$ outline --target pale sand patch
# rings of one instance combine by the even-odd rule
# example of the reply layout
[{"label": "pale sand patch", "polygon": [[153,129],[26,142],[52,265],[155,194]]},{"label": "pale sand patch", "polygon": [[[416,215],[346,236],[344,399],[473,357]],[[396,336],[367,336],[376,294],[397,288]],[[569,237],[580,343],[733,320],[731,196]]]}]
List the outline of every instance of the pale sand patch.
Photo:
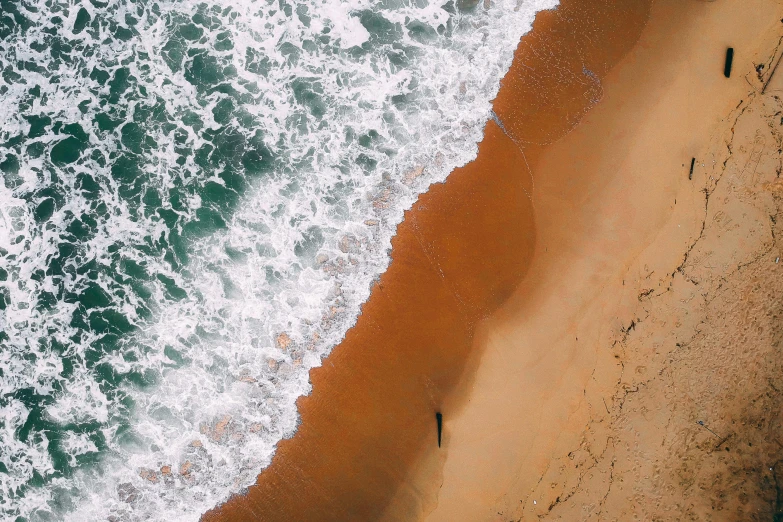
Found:
[{"label": "pale sand patch", "polygon": [[[444,404],[444,449],[447,453],[438,504],[428,521],[530,520],[547,515],[565,520],[629,520],[634,513],[647,520],[703,519],[714,506],[696,478],[704,469],[693,470],[704,438],[713,436],[695,421],[717,419],[716,434],[741,433],[737,422],[730,428],[726,408],[742,406],[748,388],[776,363],[759,364],[773,352],[770,322],[780,305],[772,294],[777,255],[768,215],[777,215],[774,192],[767,189],[778,174],[780,141],[773,119],[776,87],[772,83],[765,98],[748,94],[760,90],[766,73],[758,77],[755,64],[769,63],[783,31],[783,5],[771,0],[705,2],[657,0],[639,43],[603,81],[603,99],[569,135],[543,150],[533,167],[537,244],[530,271],[512,298],[484,324],[476,340],[480,360],[469,378],[467,400]],[[722,77],[723,59],[728,45],[736,48],[732,79]],[[736,520],[739,502],[715,516],[714,520]],[[688,460],[683,482],[668,471]],[[731,400],[708,402],[717,392],[729,389]],[[751,318],[741,303],[744,295],[759,317]],[[757,371],[745,382],[737,380],[742,368]],[[700,345],[699,359],[680,348]],[[687,178],[692,156],[698,160],[692,181]],[[733,138],[731,155],[725,143]]]},{"label": "pale sand patch", "polygon": [[588,382],[584,392],[588,421],[579,441],[568,453],[552,459],[538,484],[528,495],[523,520],[549,511],[543,520],[679,520],[772,521],[783,515],[783,415],[783,269],[778,239],[783,233],[782,194],[769,191],[780,180],[783,102],[773,94],[751,96],[728,117],[731,127],[716,135],[705,157],[703,228],[679,263],[654,264],[665,238],[661,237],[642,254],[635,270],[647,263],[649,277],[645,277],[631,321],[612,343],[619,359],[615,362],[599,357],[594,380]]}]

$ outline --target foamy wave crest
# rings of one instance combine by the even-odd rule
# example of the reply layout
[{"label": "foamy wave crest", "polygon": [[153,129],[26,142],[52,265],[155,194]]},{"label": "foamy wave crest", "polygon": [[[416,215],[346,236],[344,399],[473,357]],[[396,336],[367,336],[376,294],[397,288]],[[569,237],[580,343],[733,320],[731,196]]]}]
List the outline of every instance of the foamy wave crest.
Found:
[{"label": "foamy wave crest", "polygon": [[0,0],[0,172],[0,513],[3,518],[37,520],[191,520],[251,484],[270,460],[278,441],[293,434],[297,426],[296,398],[311,391],[307,376],[353,324],[374,280],[388,265],[391,236],[417,195],[475,156],[494,97],[520,36],[529,30],[536,11],[555,6],[556,0],[429,1],[425,0],[342,1],[214,0],[199,3],[129,0]]}]

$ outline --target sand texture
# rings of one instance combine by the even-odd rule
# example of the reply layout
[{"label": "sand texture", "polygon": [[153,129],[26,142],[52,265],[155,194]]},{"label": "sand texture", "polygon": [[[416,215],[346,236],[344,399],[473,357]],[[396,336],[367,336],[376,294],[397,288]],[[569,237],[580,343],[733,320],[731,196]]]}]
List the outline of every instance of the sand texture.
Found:
[{"label": "sand texture", "polygon": [[[778,71],[761,94],[781,53],[783,5],[767,0],[709,2],[656,0],[638,43],[603,80],[601,100],[569,134],[539,151],[532,165],[536,245],[528,273],[509,301],[478,329],[475,372],[466,376],[460,414],[445,424],[446,458],[437,507],[426,520],[651,520],[770,520],[783,513],[783,433],[780,426],[783,401],[783,265],[777,239],[783,232],[781,219],[783,126],[783,70]],[[726,47],[736,47],[733,78],[722,77]],[[691,180],[688,173],[692,156],[698,159]]]},{"label": "sand texture", "polygon": [[[580,408],[586,410],[589,419],[579,442],[565,455],[552,459],[524,501],[523,519],[559,520],[680,520],[773,521],[773,515],[783,516],[783,329],[783,270],[777,238],[783,237],[781,162],[783,91],[749,95],[728,119],[732,126],[716,139],[701,160],[706,164],[699,176],[705,207],[698,234],[678,263],[656,263],[652,256],[657,244],[641,256],[650,264],[634,267],[639,293],[632,319],[605,348],[616,356],[615,363],[604,360],[586,387]],[[611,378],[616,383],[610,397],[599,381]]]}]

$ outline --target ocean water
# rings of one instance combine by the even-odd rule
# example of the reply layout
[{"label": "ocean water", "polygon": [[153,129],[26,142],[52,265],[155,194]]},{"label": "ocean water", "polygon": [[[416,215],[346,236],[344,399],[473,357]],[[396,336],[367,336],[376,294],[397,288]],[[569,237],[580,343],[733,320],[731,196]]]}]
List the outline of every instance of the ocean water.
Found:
[{"label": "ocean water", "polygon": [[297,425],[296,398],[309,392],[308,371],[320,363],[354,323],[374,281],[388,266],[391,236],[417,195],[475,157],[494,97],[520,37],[529,30],[537,10],[555,7],[556,0],[433,1],[429,0],[211,0],[204,2],[137,0],[0,0],[0,463],[0,520],[197,520],[200,514],[250,485],[271,460],[277,441],[294,434]]}]

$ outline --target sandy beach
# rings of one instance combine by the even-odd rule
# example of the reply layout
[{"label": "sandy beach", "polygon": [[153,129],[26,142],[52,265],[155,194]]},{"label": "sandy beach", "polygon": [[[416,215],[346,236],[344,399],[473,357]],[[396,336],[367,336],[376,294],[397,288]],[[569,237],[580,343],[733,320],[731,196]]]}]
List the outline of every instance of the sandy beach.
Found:
[{"label": "sandy beach", "polygon": [[[319,369],[312,371],[313,394],[299,400],[301,423],[295,437],[281,442],[273,461],[249,491],[206,515],[203,520],[430,520],[434,521],[529,520],[769,520],[782,509],[779,489],[783,441],[779,440],[783,360],[780,354],[783,283],[778,249],[783,106],[783,67],[766,85],[782,51],[783,4],[770,0],[588,2],[563,0],[557,11],[540,13],[533,32],[524,37],[494,106],[501,127],[490,121],[477,159],[428,191],[408,213],[394,240],[391,266],[376,285],[357,323]],[[726,48],[736,49],[732,78],[722,76]],[[443,446],[437,447],[435,415],[444,414]]]},{"label": "sandy beach", "polygon": [[[426,520],[769,520],[781,510],[778,485],[780,386],[780,268],[777,238],[779,199],[781,103],[772,81],[763,96],[760,92],[779,56],[783,9],[778,2],[683,2],[653,1],[649,21],[634,49],[604,78],[602,99],[570,134],[542,150],[533,166],[536,245],[528,275],[505,306],[484,323],[476,339],[480,360],[468,384],[465,407],[447,427],[447,457],[437,506]],[[722,77],[722,60],[729,45],[738,51],[731,80]],[[693,156],[697,161],[691,180],[688,171]]]}]

